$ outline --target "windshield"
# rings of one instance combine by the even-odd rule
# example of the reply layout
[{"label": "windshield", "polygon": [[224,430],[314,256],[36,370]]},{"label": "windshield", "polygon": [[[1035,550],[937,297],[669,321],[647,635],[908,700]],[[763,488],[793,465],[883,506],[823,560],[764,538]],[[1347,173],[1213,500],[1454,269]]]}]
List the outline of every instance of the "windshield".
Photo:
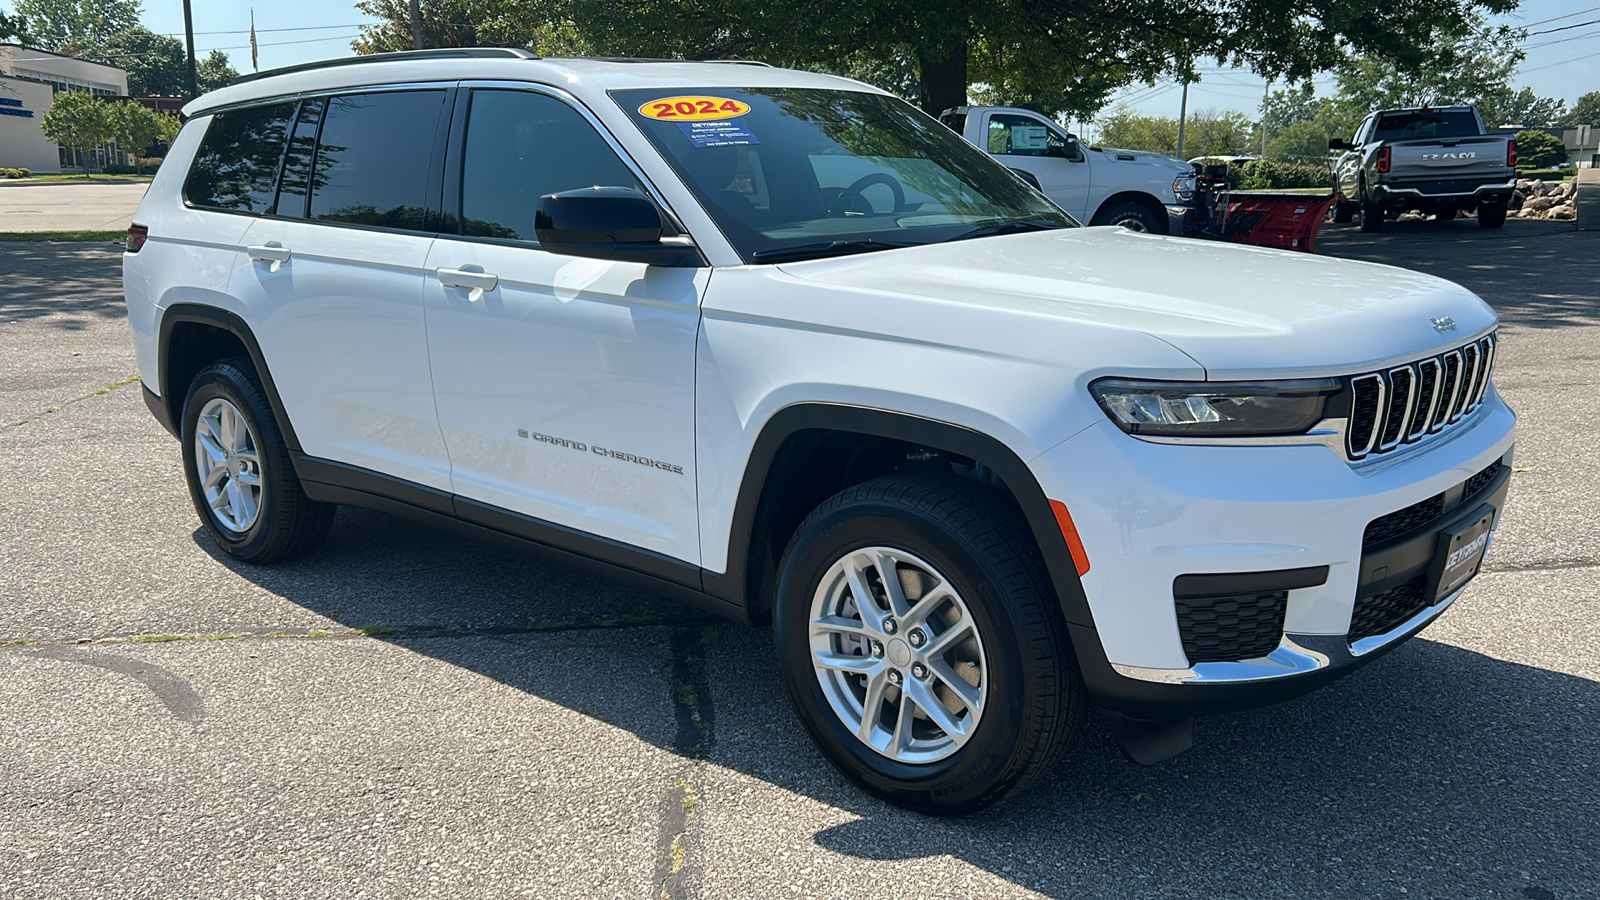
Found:
[{"label": "windshield", "polygon": [[791,88],[623,89],[611,92],[692,191],[746,262],[771,262],[934,243],[1017,230],[1070,227],[1074,220],[978,149],[898,99],[865,92]]},{"label": "windshield", "polygon": [[1463,111],[1446,112],[1416,112],[1386,113],[1379,118],[1373,140],[1378,141],[1391,141],[1417,139],[1452,138],[1476,136],[1480,134],[1476,118],[1471,112]]}]

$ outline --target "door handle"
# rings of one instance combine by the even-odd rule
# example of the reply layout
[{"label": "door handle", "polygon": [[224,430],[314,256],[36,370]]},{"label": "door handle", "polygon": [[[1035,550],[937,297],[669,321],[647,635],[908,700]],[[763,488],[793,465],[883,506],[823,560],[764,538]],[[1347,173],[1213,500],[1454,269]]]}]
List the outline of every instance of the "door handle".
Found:
[{"label": "door handle", "polygon": [[275,272],[291,258],[291,251],[275,242],[270,242],[265,245],[252,245],[247,247],[247,252],[252,260],[269,263],[269,272]]},{"label": "door handle", "polygon": [[498,285],[498,279],[496,275],[479,271],[473,271],[451,268],[438,268],[435,273],[443,285],[481,291],[493,290]]}]

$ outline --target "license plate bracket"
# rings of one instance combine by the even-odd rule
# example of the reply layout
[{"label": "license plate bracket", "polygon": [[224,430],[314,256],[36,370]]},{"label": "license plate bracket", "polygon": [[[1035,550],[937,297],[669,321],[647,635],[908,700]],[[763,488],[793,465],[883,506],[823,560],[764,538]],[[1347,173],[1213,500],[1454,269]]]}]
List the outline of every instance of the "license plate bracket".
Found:
[{"label": "license plate bracket", "polygon": [[1496,510],[1486,503],[1463,525],[1444,531],[1440,536],[1440,544],[1430,574],[1433,602],[1437,603],[1461,588],[1477,574],[1488,546]]}]

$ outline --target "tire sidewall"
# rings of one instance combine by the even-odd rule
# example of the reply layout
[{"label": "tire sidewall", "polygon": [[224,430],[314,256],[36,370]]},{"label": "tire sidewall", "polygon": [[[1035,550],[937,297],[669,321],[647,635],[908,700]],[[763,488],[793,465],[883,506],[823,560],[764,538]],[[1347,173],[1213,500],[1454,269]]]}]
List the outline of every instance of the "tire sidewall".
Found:
[{"label": "tire sidewall", "polygon": [[[903,507],[883,501],[857,501],[843,505],[815,519],[796,536],[780,572],[774,628],[781,672],[787,689],[812,737],[842,772],[865,787],[905,805],[929,809],[975,800],[993,789],[996,779],[1015,766],[1024,720],[1028,676],[1016,638],[1016,627],[992,574],[981,560],[946,530]],[[987,683],[983,715],[975,733],[961,749],[941,761],[915,765],[896,762],[866,746],[841,721],[824,696],[810,658],[809,625],[813,596],[827,570],[848,552],[871,546],[885,546],[909,552],[928,562],[955,585],[971,613],[984,647]]]},{"label": "tire sidewall", "polygon": [[[270,538],[272,520],[277,513],[276,484],[279,474],[268,448],[268,435],[263,429],[263,413],[252,400],[246,384],[241,383],[243,374],[231,365],[223,364],[204,370],[191,385],[183,406],[181,438],[185,478],[195,507],[210,534],[231,556],[251,556]],[[226,399],[241,412],[254,436],[265,484],[261,493],[259,513],[249,529],[241,533],[224,526],[210,508],[202,488],[196,459],[195,436],[200,412],[208,402],[216,398]]]},{"label": "tire sidewall", "polygon": [[1137,222],[1140,228],[1127,228],[1136,232],[1154,234],[1159,233],[1157,222],[1153,222],[1150,212],[1142,207],[1130,205],[1123,205],[1111,211],[1107,218],[1107,224],[1126,228],[1130,222]]}]

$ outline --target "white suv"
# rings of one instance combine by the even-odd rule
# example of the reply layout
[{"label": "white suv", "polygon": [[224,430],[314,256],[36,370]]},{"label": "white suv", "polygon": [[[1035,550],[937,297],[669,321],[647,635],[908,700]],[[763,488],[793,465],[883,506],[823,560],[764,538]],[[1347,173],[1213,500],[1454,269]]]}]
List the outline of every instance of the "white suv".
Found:
[{"label": "white suv", "polygon": [[733,618],[773,625],[781,671],[800,717],[826,755],[849,777],[892,802],[936,814],[973,810],[1009,796],[1048,767],[1097,706],[1131,759],[1156,762],[1189,746],[1194,716],[1292,697],[1382,653],[1439,616],[1476,571],[1507,490],[1515,418],[1491,385],[1496,314],[1464,288],[1397,268],[1082,226],[981,151],[895,97],[853,81],[755,65],[538,59],[517,50],[431,51],[304,67],[247,79],[198,99],[129,229],[124,285],[149,408],[180,439],[191,495],[207,528],[226,553],[258,563],[309,551],[329,532],[335,503],[365,506],[487,536],[518,538],[560,560],[586,563]]}]

